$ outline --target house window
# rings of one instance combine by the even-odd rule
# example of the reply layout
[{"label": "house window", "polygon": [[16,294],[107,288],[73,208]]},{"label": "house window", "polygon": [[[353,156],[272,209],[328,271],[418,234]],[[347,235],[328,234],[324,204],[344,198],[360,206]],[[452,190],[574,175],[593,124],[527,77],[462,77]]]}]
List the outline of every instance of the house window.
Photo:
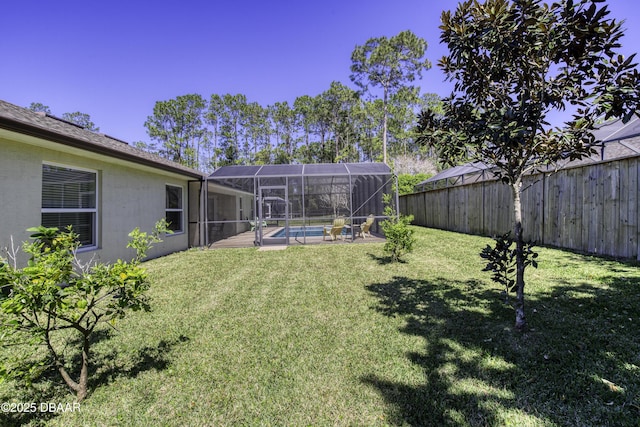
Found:
[{"label": "house window", "polygon": [[62,230],[70,225],[75,233],[79,235],[79,240],[82,247],[97,247],[97,172],[93,171],[76,169],[48,164],[42,164],[42,205],[41,214],[42,225],[46,227],[56,227]]},{"label": "house window", "polygon": [[166,212],[165,217],[168,224],[168,229],[173,231],[175,233],[183,232],[183,191],[182,187],[171,185],[166,185]]}]

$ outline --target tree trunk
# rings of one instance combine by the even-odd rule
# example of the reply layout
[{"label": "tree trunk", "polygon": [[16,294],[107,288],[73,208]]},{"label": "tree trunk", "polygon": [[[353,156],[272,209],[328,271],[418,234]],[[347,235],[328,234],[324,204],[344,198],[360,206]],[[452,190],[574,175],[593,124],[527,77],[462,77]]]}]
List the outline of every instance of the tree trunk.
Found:
[{"label": "tree trunk", "polygon": [[522,219],[522,209],[521,200],[522,182],[518,179],[512,186],[514,206],[514,236],[516,244],[516,291],[515,312],[516,316],[515,325],[516,330],[523,331],[526,327],[526,321],[524,307],[524,285],[525,287],[524,276],[525,264]]},{"label": "tree trunk", "polygon": [[385,86],[383,94],[383,163],[387,165],[387,139],[388,117],[388,108],[387,104],[388,100],[387,88]]},{"label": "tree trunk", "polygon": [[78,383],[77,396],[77,401],[80,402],[87,396],[88,390],[88,382],[89,360],[89,350],[90,344],[88,335],[83,335],[82,363],[81,371],[80,376]]},{"label": "tree trunk", "polygon": [[54,348],[50,338],[49,331],[45,331],[45,342],[53,359],[55,365],[66,384],[74,391],[76,392],[77,401],[80,402],[87,396],[88,388],[88,376],[89,354],[89,338],[83,334],[82,366],[79,381],[77,382],[72,379]]}]

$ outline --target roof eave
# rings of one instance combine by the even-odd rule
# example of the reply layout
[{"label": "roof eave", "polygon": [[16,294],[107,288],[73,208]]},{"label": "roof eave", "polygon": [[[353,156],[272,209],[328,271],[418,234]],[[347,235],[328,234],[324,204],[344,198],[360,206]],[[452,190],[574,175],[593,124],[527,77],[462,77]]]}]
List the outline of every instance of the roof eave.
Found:
[{"label": "roof eave", "polygon": [[91,152],[105,155],[122,160],[130,161],[136,163],[194,178],[200,179],[204,176],[196,171],[189,171],[166,164],[159,163],[152,160],[141,157],[130,155],[124,152],[112,149],[108,147],[75,138],[39,127],[30,125],[4,116],[0,116],[0,128],[10,131],[53,142]]}]

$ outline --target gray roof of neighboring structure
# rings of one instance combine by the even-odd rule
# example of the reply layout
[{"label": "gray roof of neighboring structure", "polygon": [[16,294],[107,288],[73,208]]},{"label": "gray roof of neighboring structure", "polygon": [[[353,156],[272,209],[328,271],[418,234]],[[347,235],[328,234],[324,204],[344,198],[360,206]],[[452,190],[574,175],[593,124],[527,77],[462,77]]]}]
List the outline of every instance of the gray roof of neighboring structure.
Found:
[{"label": "gray roof of neighboring structure", "polygon": [[88,151],[101,154],[120,159],[198,179],[204,178],[204,174],[198,171],[129,145],[125,142],[101,133],[93,132],[77,125],[47,114],[35,112],[12,104],[5,101],[0,100],[0,128]]},{"label": "gray roof of neighboring structure", "polygon": [[455,177],[483,171],[491,167],[481,162],[473,162],[449,168],[437,174],[418,184],[419,185],[423,183],[431,182]]},{"label": "gray roof of neighboring structure", "polygon": [[640,135],[640,120],[637,116],[633,116],[626,124],[620,119],[602,124],[598,128],[593,131],[593,133],[597,140],[603,141],[604,143],[632,138]]},{"label": "gray roof of neighboring structure", "polygon": [[[605,123],[593,130],[593,133],[597,140],[601,141],[603,147],[601,151],[598,155],[567,163],[564,167],[592,163],[600,161],[640,155],[640,119],[636,115],[626,124],[620,119]],[[429,183],[483,171],[492,168],[481,162],[473,162],[462,165],[449,168],[417,184],[416,187]]]}]

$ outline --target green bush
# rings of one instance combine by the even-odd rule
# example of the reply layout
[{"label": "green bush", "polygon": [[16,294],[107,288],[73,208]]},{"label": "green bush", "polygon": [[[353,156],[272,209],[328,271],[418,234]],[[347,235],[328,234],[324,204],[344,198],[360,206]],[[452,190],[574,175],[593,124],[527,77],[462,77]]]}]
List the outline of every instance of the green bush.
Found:
[{"label": "green bush", "polygon": [[[517,249],[514,245],[514,241],[510,232],[500,236],[494,237],[495,243],[494,247],[488,245],[480,252],[480,257],[488,261],[483,271],[487,271],[492,272],[492,280],[504,288],[505,302],[509,302],[509,293],[516,292],[516,273],[517,267],[516,263],[517,257]],[[524,266],[526,267],[530,265],[537,269],[538,264],[536,260],[539,254],[533,251],[533,244],[529,242],[524,242],[522,250],[523,252]]]},{"label": "green bush", "polygon": [[414,193],[416,185],[423,181],[427,179],[432,175],[428,174],[422,173],[418,173],[414,175],[410,174],[398,174],[398,191],[399,195],[403,195],[410,194]]},{"label": "green bush", "polygon": [[384,214],[389,218],[381,222],[381,227],[384,232],[386,240],[384,247],[385,252],[388,252],[393,262],[398,262],[404,254],[411,252],[417,239],[413,235],[413,231],[409,226],[413,220],[413,215],[399,215],[394,208],[390,194],[383,195],[383,201],[385,205]]}]

